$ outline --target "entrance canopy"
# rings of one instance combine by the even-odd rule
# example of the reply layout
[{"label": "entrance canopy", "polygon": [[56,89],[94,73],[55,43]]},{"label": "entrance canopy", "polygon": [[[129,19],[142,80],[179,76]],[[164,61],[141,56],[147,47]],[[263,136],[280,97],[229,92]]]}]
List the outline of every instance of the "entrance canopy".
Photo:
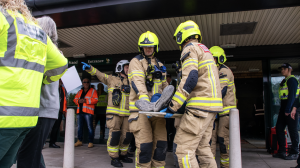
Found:
[{"label": "entrance canopy", "polygon": [[227,55],[234,55],[235,59],[241,54],[245,57],[262,56],[257,53],[275,56],[279,54],[283,56],[279,51],[286,49],[285,56],[292,56],[300,55],[299,47],[300,43],[300,34],[299,30],[300,26],[300,1],[296,0],[283,1],[263,0],[242,1],[238,0],[225,0],[206,1],[190,0],[186,1],[178,0],[96,0],[92,1],[76,0],[26,0],[27,4],[32,8],[33,14],[36,17],[48,15],[54,19],[57,24],[59,39],[61,43],[60,48],[66,57],[71,57],[78,54],[85,54],[88,56],[98,56],[113,55],[116,59],[131,57],[138,52],[137,42],[140,34],[148,30],[152,31],[158,35],[160,42],[160,55],[164,55],[163,61],[170,61],[179,53],[179,49],[173,38],[174,31],[179,24],[187,20],[193,20],[199,25],[203,38],[202,42],[208,47],[215,45],[232,45],[236,47],[232,49],[226,49]]},{"label": "entrance canopy", "polygon": [[[237,47],[246,46],[257,46],[272,45],[293,44],[300,43],[300,7],[289,7],[282,8],[259,10],[235,12],[178,17],[156,19],[106,24],[80,27],[61,29],[58,30],[59,40],[71,46],[61,49],[67,57],[71,57],[75,54],[85,54],[89,56],[96,55],[105,55],[122,54],[135,53],[138,51],[137,42],[140,35],[145,31],[149,30],[157,34],[160,41],[160,51],[172,51],[179,50],[178,46],[173,39],[173,35],[178,25],[182,22],[189,20],[193,20],[199,25],[203,39],[202,43],[209,47],[216,45],[222,45],[233,44]],[[233,35],[222,35],[221,33],[229,34]]]}]

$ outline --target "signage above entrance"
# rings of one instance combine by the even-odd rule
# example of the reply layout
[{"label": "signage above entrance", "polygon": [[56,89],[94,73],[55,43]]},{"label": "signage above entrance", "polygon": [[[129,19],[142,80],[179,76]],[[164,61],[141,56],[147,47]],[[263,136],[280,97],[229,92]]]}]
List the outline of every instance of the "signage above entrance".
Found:
[{"label": "signage above entrance", "polygon": [[88,59],[87,62],[88,64],[95,65],[107,65],[112,64],[112,58],[98,58],[94,59]]},{"label": "signage above entrance", "polygon": [[75,65],[76,66],[77,66],[79,61],[77,60],[68,60],[68,66],[70,67]]},{"label": "signage above entrance", "polygon": [[92,65],[94,66],[95,65],[108,65],[112,64],[112,58],[110,57],[106,57],[108,58],[95,58],[84,60],[80,59],[80,61],[77,59],[69,59],[68,61],[68,65],[69,67],[73,66],[77,66],[81,64],[82,61]]}]

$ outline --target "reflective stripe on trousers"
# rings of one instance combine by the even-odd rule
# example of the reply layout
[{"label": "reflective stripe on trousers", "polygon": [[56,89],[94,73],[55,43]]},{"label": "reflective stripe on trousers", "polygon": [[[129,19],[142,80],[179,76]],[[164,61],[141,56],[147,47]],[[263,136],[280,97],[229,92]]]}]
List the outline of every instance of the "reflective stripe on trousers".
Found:
[{"label": "reflective stripe on trousers", "polygon": [[187,154],[186,156],[182,158],[182,161],[184,168],[192,168],[190,167],[189,158]]}]

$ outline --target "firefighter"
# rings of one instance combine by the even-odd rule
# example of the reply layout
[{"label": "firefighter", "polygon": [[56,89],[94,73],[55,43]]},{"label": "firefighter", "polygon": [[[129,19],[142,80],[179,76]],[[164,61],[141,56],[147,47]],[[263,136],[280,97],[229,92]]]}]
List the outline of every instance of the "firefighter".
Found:
[{"label": "firefighter", "polygon": [[132,163],[133,161],[132,159],[128,158],[127,154],[128,148],[132,138],[133,134],[129,130],[128,118],[130,114],[129,111],[129,99],[130,87],[128,78],[128,74],[129,60],[122,60],[117,63],[115,71],[119,76],[114,76],[103,73],[98,70],[90,65],[83,63],[83,70],[85,70],[92,75],[96,75],[99,80],[103,83],[108,86],[108,104],[106,112],[106,118],[107,126],[109,129],[109,137],[107,143],[107,148],[109,155],[111,158],[111,165],[118,167],[124,167],[120,161],[127,163]]},{"label": "firefighter", "polygon": [[[182,67],[182,71],[181,80],[166,112],[172,114],[178,111],[185,101],[187,102],[185,110],[178,127],[174,142],[175,158],[178,162],[180,168],[192,167],[195,168],[202,167],[217,168],[217,166],[209,145],[213,128],[213,124],[216,114],[223,112],[222,98],[218,74],[218,70],[212,55],[209,50],[205,45],[200,43],[202,39],[199,27],[194,21],[187,21],[180,24],[175,31],[174,38],[182,52],[180,59]],[[195,152],[198,148],[199,152],[199,159],[200,163],[198,164]]]},{"label": "firefighter", "polygon": [[234,77],[232,72],[229,67],[227,67],[224,63],[227,61],[226,56],[224,51],[221,47],[217,46],[214,46],[209,49],[212,54],[219,71],[219,77],[221,89],[223,104],[223,112],[218,114],[216,118],[214,128],[212,134],[211,145],[211,149],[214,156],[215,158],[216,154],[216,142],[218,141],[219,142],[220,152],[221,153],[220,158],[220,162],[221,168],[229,168],[229,113],[230,109],[232,109],[236,108],[236,101],[235,90]]},{"label": "firefighter", "polygon": [[167,147],[167,141],[166,122],[164,118],[158,118],[154,117],[148,119],[146,115],[137,113],[141,110],[134,104],[138,100],[145,100],[149,102],[154,94],[161,94],[164,88],[168,86],[166,79],[166,73],[163,69],[165,68],[161,62],[155,57],[159,50],[159,41],[157,37],[154,33],[147,31],[141,35],[138,41],[138,45],[140,54],[132,59],[129,66],[129,79],[131,86],[131,90],[129,100],[129,111],[130,109],[129,125],[130,131],[133,132],[136,142],[136,168],[140,167],[145,168],[158,167],[162,168],[165,166],[165,162]]}]

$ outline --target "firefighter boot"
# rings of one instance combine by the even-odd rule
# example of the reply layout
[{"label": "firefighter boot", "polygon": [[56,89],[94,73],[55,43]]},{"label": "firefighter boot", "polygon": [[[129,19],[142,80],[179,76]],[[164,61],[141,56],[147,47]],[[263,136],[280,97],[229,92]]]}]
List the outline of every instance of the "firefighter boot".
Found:
[{"label": "firefighter boot", "polygon": [[122,162],[127,163],[133,163],[133,160],[130,158],[128,158],[128,155],[120,155],[120,157],[119,157]]},{"label": "firefighter boot", "polygon": [[158,112],[162,109],[168,106],[169,103],[173,95],[174,90],[174,86],[170,85],[163,90],[163,91],[160,98],[155,102],[150,102],[146,100],[139,100],[135,102],[136,107],[143,111],[147,111],[147,112],[151,111]]},{"label": "firefighter boot", "polygon": [[82,141],[78,140],[77,141],[74,146],[76,147],[84,145],[82,143]]},{"label": "firefighter boot", "polygon": [[154,112],[158,112],[164,108],[168,107],[169,103],[172,98],[174,90],[174,86],[170,85],[166,87],[163,91],[160,98],[155,102],[154,107]]},{"label": "firefighter boot", "polygon": [[123,165],[120,161],[119,158],[111,158],[111,165],[115,167],[123,167]]},{"label": "firefighter boot", "polygon": [[92,148],[93,147],[93,143],[89,143],[88,146],[88,148]]},{"label": "firefighter boot", "polygon": [[146,100],[138,100],[135,102],[135,106],[141,110],[142,111],[144,111],[149,112],[154,110],[154,102],[150,102]]}]

